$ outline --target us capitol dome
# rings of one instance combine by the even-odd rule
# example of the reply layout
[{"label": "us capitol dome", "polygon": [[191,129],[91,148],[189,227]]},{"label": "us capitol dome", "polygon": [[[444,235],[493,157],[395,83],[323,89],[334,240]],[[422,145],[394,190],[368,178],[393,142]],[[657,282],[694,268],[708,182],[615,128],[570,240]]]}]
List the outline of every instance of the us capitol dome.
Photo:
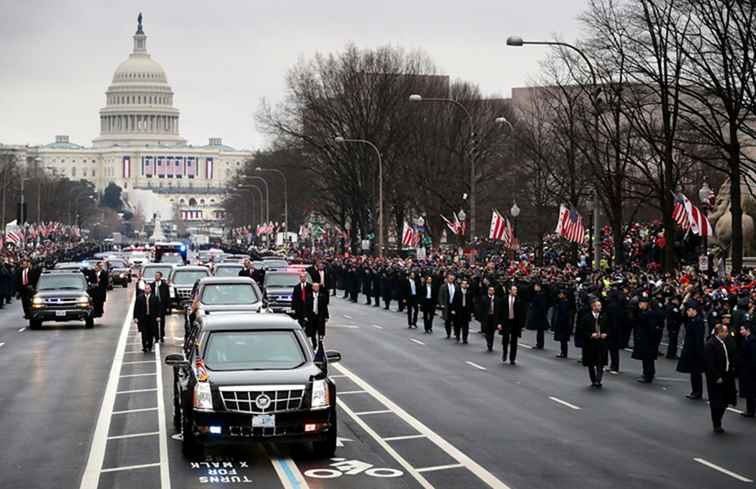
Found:
[{"label": "us capitol dome", "polygon": [[190,145],[180,134],[179,111],[174,105],[174,94],[163,67],[147,51],[147,36],[144,31],[140,12],[131,54],[116,69],[105,93],[105,106],[99,110],[100,132],[90,148],[74,143],[65,135],[57,135],[54,142],[38,146],[1,146],[0,151],[15,153],[18,162],[30,171],[46,171],[51,175],[92,182],[100,193],[112,182],[122,188],[126,205],[133,209],[139,208],[148,219],[157,214],[163,222],[182,220],[191,229],[209,231],[213,234],[221,233],[224,217],[222,202],[226,186],[253,156],[251,150],[239,150],[224,144],[220,137],[211,137],[206,145]]}]

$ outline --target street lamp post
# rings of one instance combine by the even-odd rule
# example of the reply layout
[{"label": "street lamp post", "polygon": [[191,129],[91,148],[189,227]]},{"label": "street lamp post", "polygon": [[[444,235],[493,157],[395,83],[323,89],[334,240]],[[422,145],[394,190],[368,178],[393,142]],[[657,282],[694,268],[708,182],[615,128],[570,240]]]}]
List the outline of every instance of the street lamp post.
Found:
[{"label": "street lamp post", "polygon": [[[702,186],[699,190],[698,195],[701,202],[704,215],[708,216],[708,212],[710,205],[710,200],[714,193],[705,179]],[[706,268],[706,272],[709,277],[711,276],[711,264],[709,259],[708,244],[708,232],[705,232],[703,238],[703,249],[702,254],[705,258]]]},{"label": "street lamp post", "polygon": [[265,189],[265,210],[266,208],[265,221],[270,223],[270,200],[269,202],[270,195],[270,191],[268,182],[263,177],[257,176],[249,176],[248,178],[251,180],[258,180],[262,181]]},{"label": "street lamp post", "polygon": [[286,175],[282,171],[277,169],[267,168],[262,168],[258,166],[254,169],[259,172],[273,172],[277,173],[282,177],[284,185],[284,228],[286,237],[285,241],[288,242],[288,188]]},{"label": "street lamp post", "polygon": [[365,139],[355,139],[345,138],[342,136],[335,136],[334,141],[340,144],[350,143],[359,144],[364,144],[370,146],[376,153],[378,160],[378,168],[379,172],[378,176],[379,184],[379,215],[378,219],[379,237],[378,242],[379,252],[379,256],[384,256],[383,203],[383,181],[382,156],[380,151],[376,145],[370,141]]},{"label": "street lamp post", "polygon": [[472,116],[468,109],[459,101],[449,98],[425,98],[419,94],[413,94],[409,96],[409,101],[414,103],[427,102],[435,102],[451,104],[463,111],[467,119],[470,132],[470,136],[473,142],[473,146],[470,152],[470,202],[469,206],[471,223],[470,224],[470,237],[471,243],[474,238],[476,231],[476,163],[475,159],[476,143],[475,139],[476,135]]},{"label": "street lamp post", "polygon": [[[591,80],[594,90],[598,90],[598,85],[596,73],[593,65],[589,58],[583,50],[569,43],[556,41],[525,41],[521,36],[511,36],[507,38],[506,45],[512,47],[522,47],[528,45],[557,46],[567,48],[579,54],[586,64],[590,72]],[[600,267],[600,228],[600,217],[599,200],[595,194],[594,188],[593,211],[593,222],[593,233],[596,238],[593,249],[594,259],[594,267],[597,271]],[[596,106],[595,127],[596,132],[598,133],[598,100],[593,104]]]},{"label": "street lamp post", "polygon": [[[259,218],[258,223],[263,223],[265,218],[264,213],[264,205],[263,192],[260,188],[255,185],[240,185],[236,188],[243,189],[252,189],[256,191],[258,195],[260,200],[259,213]],[[255,220],[254,211],[252,215],[253,220]]]},{"label": "street lamp post", "polygon": [[510,214],[513,218],[514,223],[513,224],[513,239],[516,239],[517,235],[517,219],[521,212],[521,210],[517,204],[516,201],[513,201],[513,205],[510,209]]}]

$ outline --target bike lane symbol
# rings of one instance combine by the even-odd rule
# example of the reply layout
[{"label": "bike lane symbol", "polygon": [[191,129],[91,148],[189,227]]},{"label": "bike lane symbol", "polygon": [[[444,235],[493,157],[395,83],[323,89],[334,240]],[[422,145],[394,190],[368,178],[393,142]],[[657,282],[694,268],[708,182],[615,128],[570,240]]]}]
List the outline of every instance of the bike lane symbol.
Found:
[{"label": "bike lane symbol", "polygon": [[400,477],[404,475],[402,471],[390,468],[375,467],[369,463],[354,459],[349,460],[344,458],[331,458],[332,463],[327,468],[311,469],[304,472],[305,477],[320,479],[333,479],[348,475],[355,476],[363,473],[368,476],[379,478],[391,478]]}]

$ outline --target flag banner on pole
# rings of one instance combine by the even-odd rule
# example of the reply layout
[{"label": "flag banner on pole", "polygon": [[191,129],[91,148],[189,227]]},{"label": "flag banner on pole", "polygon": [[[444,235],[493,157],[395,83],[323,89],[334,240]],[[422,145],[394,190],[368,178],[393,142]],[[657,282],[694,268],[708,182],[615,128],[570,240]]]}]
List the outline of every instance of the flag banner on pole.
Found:
[{"label": "flag banner on pole", "polygon": [[189,178],[193,178],[196,176],[197,172],[196,166],[196,162],[194,157],[187,157],[186,160],[186,176]]},{"label": "flag banner on pole", "polygon": [[442,215],[440,216],[450,230],[456,235],[460,235],[464,234],[463,226],[460,222],[458,218],[456,213],[453,213],[454,218],[453,222],[448,219]]},{"label": "flag banner on pole", "polygon": [[213,158],[206,158],[206,178],[209,179],[213,179],[213,177],[214,163]]},{"label": "flag banner on pole", "polygon": [[131,170],[130,157],[128,156],[124,156],[122,160],[122,174],[123,178],[130,178],[131,176]]},{"label": "flag banner on pole", "polygon": [[156,175],[160,178],[164,178],[165,176],[165,165],[164,158],[162,157],[157,157],[156,160]]},{"label": "flag banner on pole", "polygon": [[406,247],[410,247],[415,245],[416,241],[416,233],[414,229],[410,226],[409,226],[407,222],[403,222],[402,241],[402,245]]},{"label": "flag banner on pole", "polygon": [[683,230],[692,232],[694,234],[703,237],[713,236],[713,229],[706,215],[697,207],[683,194],[679,193],[674,196],[673,219]]},{"label": "flag banner on pole", "polygon": [[183,177],[185,172],[184,165],[185,165],[183,157],[176,157],[175,160],[175,174],[176,178],[181,178]]},{"label": "flag banner on pole", "polygon": [[166,160],[165,169],[167,178],[173,178],[174,170],[174,157],[170,156],[166,158]]},{"label": "flag banner on pole", "polygon": [[489,235],[489,239],[503,241],[506,247],[512,247],[513,243],[513,230],[511,224],[507,218],[502,217],[498,211],[494,209],[492,213],[492,217]]},{"label": "flag banner on pole", "polygon": [[151,156],[143,157],[143,171],[142,175],[146,177],[153,177],[155,169],[154,166],[154,158]]},{"label": "flag banner on pole", "polygon": [[568,208],[562,204],[560,208],[557,226],[555,232],[568,240],[579,244],[583,244],[585,240],[585,230],[582,218],[577,210]]}]

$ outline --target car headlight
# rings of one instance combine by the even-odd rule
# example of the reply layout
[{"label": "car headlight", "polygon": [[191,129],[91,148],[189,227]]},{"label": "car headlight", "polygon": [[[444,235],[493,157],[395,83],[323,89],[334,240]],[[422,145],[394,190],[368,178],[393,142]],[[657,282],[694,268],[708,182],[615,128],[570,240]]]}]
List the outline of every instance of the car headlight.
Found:
[{"label": "car headlight", "polygon": [[320,409],[330,407],[330,391],[326,379],[313,381],[312,387],[311,408],[314,409]]},{"label": "car headlight", "polygon": [[89,305],[90,299],[88,295],[83,295],[79,297],[77,303],[78,301],[79,306],[84,307],[90,306]]},{"label": "car headlight", "polygon": [[211,390],[209,382],[197,382],[194,388],[193,405],[196,410],[208,411],[212,411],[213,407]]},{"label": "car headlight", "polygon": [[170,299],[171,298],[175,298],[176,294],[176,291],[174,287],[171,287],[169,290]]},{"label": "car headlight", "polygon": [[40,307],[44,304],[44,300],[40,297],[36,296],[32,298],[32,306],[39,307]]}]

